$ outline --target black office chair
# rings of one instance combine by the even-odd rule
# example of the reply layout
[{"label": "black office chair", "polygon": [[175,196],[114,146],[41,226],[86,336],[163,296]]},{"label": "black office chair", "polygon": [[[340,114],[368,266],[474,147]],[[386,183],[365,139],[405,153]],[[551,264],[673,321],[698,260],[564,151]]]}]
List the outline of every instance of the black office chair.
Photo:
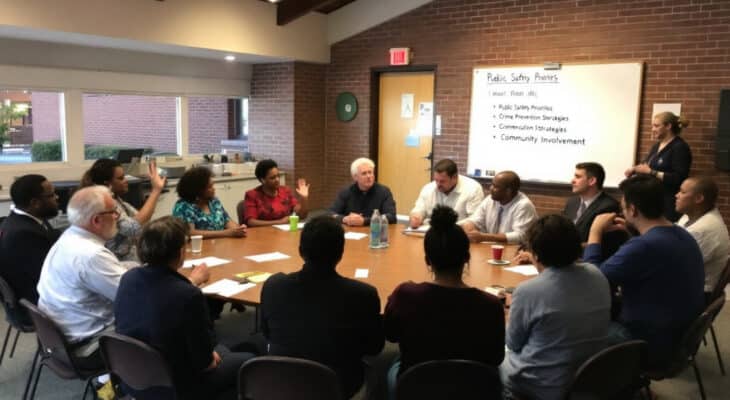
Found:
[{"label": "black office chair", "polygon": [[[730,259],[728,262],[719,277],[717,282],[712,291],[708,300],[708,305],[717,299],[724,295],[726,286],[730,283]],[[713,342],[720,370],[722,375],[726,375],[724,364],[717,340],[714,328],[714,324],[710,323],[710,329],[711,337]],[[722,305],[721,308],[717,310],[717,314],[721,311]],[[715,318],[713,317],[713,323]]]},{"label": "black office chair", "polygon": [[[79,368],[71,354],[68,344],[62,332],[54,322],[33,304],[25,299],[21,299],[20,303],[27,310],[34,325],[39,344],[39,348],[33,360],[32,371],[39,362],[35,377],[29,376],[23,398],[33,400],[43,366],[45,366],[52,370],[55,374],[63,379],[78,379],[86,381],[82,400],[85,400],[88,392],[93,393],[92,379],[105,373],[105,369],[89,370]],[[34,383],[29,397],[27,397],[29,387],[34,378]]]},{"label": "black office chair", "polygon": [[[117,389],[120,382],[136,391],[154,390],[154,393],[150,393],[149,398],[159,400],[166,399],[173,400],[177,398],[171,373],[165,360],[159,352],[142,341],[124,335],[113,333],[104,333],[100,339],[100,349],[107,368],[110,374],[115,391],[118,396],[122,395]],[[136,397],[137,400],[142,400],[142,397]]]},{"label": "black office chair", "polygon": [[401,374],[398,380],[396,388],[396,399],[401,400],[424,400],[451,399],[468,400],[475,399],[485,400],[502,398],[502,385],[496,368],[479,362],[467,360],[436,360],[420,363],[410,368]]},{"label": "black office chair", "polygon": [[725,300],[724,292],[719,299],[714,300],[700,316],[696,318],[687,330],[678,346],[674,350],[669,362],[663,368],[644,371],[644,376],[649,379],[654,380],[659,380],[676,377],[691,364],[693,368],[699,388],[702,400],[706,400],[706,396],[700,372],[696,363],[696,354],[702,341],[710,326],[712,321],[724,304]]},{"label": "black office chair", "polygon": [[616,400],[631,399],[634,393],[642,387],[642,368],[646,361],[646,342],[641,340],[634,340],[611,346],[599,352],[584,362],[575,373],[566,398],[568,400]]},{"label": "black office chair", "polygon": [[0,279],[0,301],[4,309],[8,326],[0,355],[0,365],[1,365],[6,351],[7,345],[13,329],[17,329],[11,350],[9,354],[9,358],[13,357],[16,348],[20,333],[30,333],[34,332],[34,328],[27,315],[19,303],[12,288],[1,276]]},{"label": "black office chair", "polygon": [[309,360],[288,357],[270,356],[264,356],[251,359],[242,365],[239,371],[238,386],[239,398],[243,400],[339,400],[343,399],[339,381],[334,371],[325,365]]}]

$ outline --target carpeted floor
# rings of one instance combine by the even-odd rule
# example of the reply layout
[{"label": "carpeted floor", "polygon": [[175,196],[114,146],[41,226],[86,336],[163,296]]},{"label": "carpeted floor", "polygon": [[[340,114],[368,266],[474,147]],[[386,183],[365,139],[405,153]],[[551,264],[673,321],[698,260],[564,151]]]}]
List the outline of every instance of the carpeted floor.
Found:
[{"label": "carpeted floor", "polygon": [[[36,346],[34,335],[25,334],[20,337],[14,358],[5,358],[0,367],[0,400],[21,398]],[[697,359],[709,400],[724,400],[730,398],[730,376],[723,377],[720,373],[714,350],[711,344],[700,348]],[[227,308],[222,317],[217,323],[217,328],[221,342],[230,345],[240,342],[253,330],[254,313],[251,307],[245,313],[229,312]],[[44,369],[35,398],[40,400],[71,399],[80,399],[85,385],[80,381],[65,381],[55,376],[51,371]],[[674,379],[652,383],[652,388],[660,400],[676,400],[699,399],[700,397],[694,375],[690,368]],[[730,307],[725,307],[714,323],[715,328],[728,372],[730,373]],[[384,398],[382,382],[389,364],[397,354],[397,345],[388,343],[382,353],[371,360],[375,373],[380,378],[375,385],[375,392],[380,394],[377,398]],[[3,312],[0,311],[0,341],[4,338],[7,327]]]}]

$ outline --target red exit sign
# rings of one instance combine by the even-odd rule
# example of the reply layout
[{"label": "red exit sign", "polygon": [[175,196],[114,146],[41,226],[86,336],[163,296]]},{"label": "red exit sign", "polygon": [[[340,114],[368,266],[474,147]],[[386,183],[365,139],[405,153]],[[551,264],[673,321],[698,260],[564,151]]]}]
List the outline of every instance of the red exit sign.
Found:
[{"label": "red exit sign", "polygon": [[404,65],[408,65],[410,62],[410,48],[390,48],[390,65],[397,66]]}]

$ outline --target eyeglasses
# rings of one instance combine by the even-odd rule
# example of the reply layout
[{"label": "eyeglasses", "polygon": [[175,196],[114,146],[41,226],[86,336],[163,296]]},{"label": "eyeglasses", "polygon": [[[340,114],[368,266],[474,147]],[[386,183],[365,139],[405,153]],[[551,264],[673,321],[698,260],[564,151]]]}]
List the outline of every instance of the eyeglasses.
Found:
[{"label": "eyeglasses", "polygon": [[110,214],[113,215],[114,218],[119,218],[120,214],[116,209],[115,210],[111,210],[100,212],[96,214],[98,216]]}]

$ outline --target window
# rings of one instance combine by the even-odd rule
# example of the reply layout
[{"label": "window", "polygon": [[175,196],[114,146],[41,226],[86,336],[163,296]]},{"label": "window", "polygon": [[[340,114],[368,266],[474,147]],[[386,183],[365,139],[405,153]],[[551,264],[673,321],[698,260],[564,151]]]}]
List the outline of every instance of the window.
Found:
[{"label": "window", "polygon": [[85,155],[85,159],[96,159],[106,157],[114,157],[120,148],[145,148],[145,153],[177,153],[177,142],[179,129],[178,116],[178,106],[179,102],[177,97],[135,95],[99,94],[87,94],[82,98]]},{"label": "window", "polygon": [[247,151],[248,119],[248,98],[208,97],[188,97],[189,133],[189,139],[188,154],[197,154],[220,153],[224,149],[242,152]]},{"label": "window", "polygon": [[51,161],[63,161],[62,140],[65,136],[65,121],[63,94],[58,92],[46,92],[27,90],[8,90],[0,89],[0,164],[12,164]]}]

